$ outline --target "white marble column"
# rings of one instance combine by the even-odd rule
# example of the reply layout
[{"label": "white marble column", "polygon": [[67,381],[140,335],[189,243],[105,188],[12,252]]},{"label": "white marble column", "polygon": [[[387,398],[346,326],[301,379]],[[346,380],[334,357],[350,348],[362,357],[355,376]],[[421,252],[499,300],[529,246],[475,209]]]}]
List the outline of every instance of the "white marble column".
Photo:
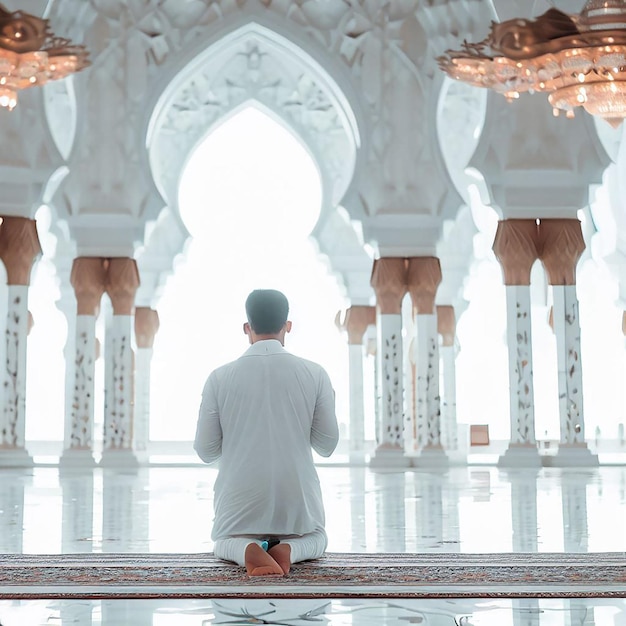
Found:
[{"label": "white marble column", "polygon": [[441,337],[440,358],[442,373],[443,389],[441,395],[441,409],[442,415],[441,419],[442,441],[443,446],[450,456],[459,449],[457,421],[456,406],[456,324],[454,308],[447,305],[437,306],[437,314],[438,332]]},{"label": "white marble column", "polygon": [[575,285],[570,286],[562,285],[555,285],[552,290],[553,296],[553,309],[554,331],[556,337],[559,399],[560,427],[560,445],[585,444],[585,435],[583,411],[582,366],[580,350],[580,335],[579,308]]},{"label": "white marble column", "polygon": [[4,218],[0,227],[0,257],[6,268],[8,289],[7,316],[5,335],[5,360],[2,372],[2,385],[3,401],[0,416],[0,467],[23,467],[32,466],[33,462],[25,447],[25,415],[27,340],[29,329],[28,294],[31,270],[35,261],[42,254],[35,221],[26,218],[9,216]]},{"label": "white marble column", "polygon": [[375,260],[371,283],[377,297],[377,332],[378,342],[377,353],[380,369],[379,373],[381,398],[380,417],[381,427],[377,437],[377,448],[370,462],[372,467],[409,467],[409,461],[404,453],[404,410],[402,324],[401,306],[406,290],[406,259],[389,257]]},{"label": "white marble column", "polygon": [[415,412],[418,455],[413,464],[420,467],[439,467],[448,465],[448,459],[442,446],[441,435],[441,408],[439,384],[439,350],[438,327],[435,303],[436,292],[442,277],[439,259],[435,257],[415,257],[408,260],[407,286],[412,300],[416,331],[415,352],[416,376],[415,385],[416,405]]},{"label": "white marble column", "polygon": [[93,437],[94,426],[95,364],[97,356],[96,333],[96,322],[100,307],[101,298],[105,290],[107,260],[96,257],[79,257],[74,260],[70,280],[75,291],[77,306],[72,374],[73,378],[71,412],[66,427],[64,451],[60,459],[61,469],[95,465]]},{"label": "white marble column", "polygon": [[377,355],[378,342],[377,337],[377,327],[374,325],[368,328],[365,344],[366,354],[369,359],[370,356],[373,360],[373,388],[374,430],[377,446],[378,444],[378,437],[381,430],[381,421],[380,417],[381,409],[380,382],[380,364]]},{"label": "white marble column", "polygon": [[[620,442],[620,446],[623,446],[626,442],[626,375],[622,388],[622,404],[621,419],[618,428],[618,438]],[[626,311],[624,311],[622,318],[622,330],[624,337],[623,366],[625,370],[623,370],[626,374]]]},{"label": "white marble column", "polygon": [[[63,451],[69,448],[70,444],[71,422],[74,398],[74,371],[75,349],[76,321],[76,302],[73,290],[63,283],[65,282],[69,285],[69,276],[66,282],[61,278],[61,297],[56,303],[56,307],[64,316],[67,326],[67,334],[65,343],[63,349],[63,355],[65,367],[64,423],[63,430],[64,434]],[[71,291],[71,297],[67,292]],[[56,272],[59,273],[58,267]]]},{"label": "white marble column", "polygon": [[147,460],[147,452],[149,441],[150,416],[151,364],[155,336],[159,327],[159,320],[157,311],[148,307],[137,307],[135,311],[135,333],[137,348],[135,356],[135,373],[134,377],[135,385],[134,416],[134,445],[136,453],[142,460]]},{"label": "white marble column", "polygon": [[499,465],[507,467],[525,466],[538,467],[541,463],[535,437],[534,393],[533,386],[530,275],[532,266],[538,257],[538,229],[536,220],[522,219],[510,219],[499,222],[493,246],[494,251],[502,267],[506,289],[507,321],[507,339],[509,360],[510,412],[510,442],[507,451],[499,458]]},{"label": "white marble column", "polygon": [[110,298],[113,309],[113,314],[110,326],[106,331],[111,334],[107,339],[107,349],[104,354],[108,362],[105,378],[105,405],[102,465],[136,465],[138,460],[134,452],[134,430],[133,415],[134,393],[134,358],[132,347],[134,297],[139,284],[139,278],[135,259],[119,257],[110,259],[107,270],[106,291]]},{"label": "white marble column", "polygon": [[8,285],[7,321],[5,335],[5,360],[3,376],[3,384],[5,397],[2,409],[3,417],[3,443],[21,449],[25,449],[25,411],[27,338],[28,330],[28,285]]},{"label": "white marble column", "polygon": [[510,402],[511,428],[510,442],[515,445],[535,445],[534,391],[532,361],[532,337],[530,287],[526,285],[506,285],[507,318],[507,338],[509,358],[509,378],[511,387]]},{"label": "white marble column", "polygon": [[349,379],[350,393],[349,398],[350,402],[349,406],[350,416],[349,434],[350,442],[349,446],[350,462],[364,462],[365,425],[364,416],[365,412],[363,362],[364,350],[363,341],[365,332],[370,324],[374,324],[376,320],[376,312],[374,307],[355,305],[347,310],[342,326],[348,333],[349,355]]},{"label": "white marble column", "polygon": [[589,451],[585,439],[579,309],[576,291],[576,266],[585,246],[579,219],[541,219],[539,226],[541,241],[541,259],[547,272],[553,295],[553,327],[556,338],[560,425],[560,437],[559,448],[553,462],[557,466],[598,466],[598,457]]},{"label": "white marble column", "polygon": [[350,343],[348,347],[349,353],[349,383],[350,387],[349,400],[349,409],[350,417],[349,432],[350,444],[349,448],[350,452],[350,461],[356,461],[363,460],[364,450],[364,401],[363,368],[363,347],[362,343]]}]

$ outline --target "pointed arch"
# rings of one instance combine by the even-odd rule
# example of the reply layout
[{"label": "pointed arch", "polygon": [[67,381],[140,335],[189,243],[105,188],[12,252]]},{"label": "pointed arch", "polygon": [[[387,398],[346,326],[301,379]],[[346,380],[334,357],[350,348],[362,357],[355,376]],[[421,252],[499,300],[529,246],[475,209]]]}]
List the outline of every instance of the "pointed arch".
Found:
[{"label": "pointed arch", "polygon": [[[246,23],[224,23],[199,45],[180,51],[176,58],[169,59],[162,69],[146,124],[146,152],[153,178],[167,205],[164,210],[173,216],[180,227],[180,241],[189,236],[180,220],[177,193],[181,175],[191,154],[200,142],[220,124],[250,104],[259,108],[287,129],[307,150],[317,165],[322,183],[322,205],[319,223],[324,222],[336,209],[352,183],[361,153],[362,133],[359,117],[343,88],[349,85],[347,74],[342,78],[342,87],[331,73],[340,74],[337,62],[329,57],[322,62],[311,53],[311,46],[291,30],[287,35],[248,16]],[[154,269],[156,262],[151,248],[163,250],[157,240],[161,230],[155,229],[150,232],[138,261]],[[163,265],[160,285],[171,271],[173,259],[166,260],[161,253],[158,264]],[[324,242],[318,239],[321,251],[326,252]],[[316,229],[313,236],[318,238],[322,230]],[[370,270],[368,262],[363,268],[367,274]]]},{"label": "pointed arch", "polygon": [[324,192],[328,206],[339,204],[354,175],[361,133],[353,110],[339,85],[319,63],[291,40],[255,22],[250,22],[226,34],[213,44],[206,47],[182,67],[161,90],[147,124],[146,139],[151,167],[155,180],[170,203],[181,168],[172,168],[173,152],[179,157],[188,153],[207,133],[209,128],[253,100],[273,113],[275,117],[301,139],[316,159],[326,185]]}]

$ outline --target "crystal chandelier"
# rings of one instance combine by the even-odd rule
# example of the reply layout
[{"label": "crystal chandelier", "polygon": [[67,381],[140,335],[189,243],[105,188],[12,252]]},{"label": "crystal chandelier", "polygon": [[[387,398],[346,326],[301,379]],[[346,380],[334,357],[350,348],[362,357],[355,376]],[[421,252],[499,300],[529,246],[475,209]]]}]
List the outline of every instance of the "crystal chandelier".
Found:
[{"label": "crystal chandelier", "polygon": [[573,117],[575,109],[581,105],[588,113],[604,119],[616,128],[626,116],[626,0],[588,0],[580,15],[570,15],[553,8],[534,20],[514,19],[500,23],[492,22],[490,32],[486,39],[478,43],[464,42],[460,51],[448,51],[437,59],[441,69],[453,78],[476,86],[490,88],[510,99],[518,98],[521,92],[546,92],[556,116],[563,110],[568,117]]},{"label": "crystal chandelier", "polygon": [[66,39],[55,36],[50,30],[49,21],[21,11],[10,12],[0,3],[0,105],[11,110],[17,105],[17,91],[30,87],[44,84],[49,81],[60,79],[80,70],[89,65],[88,54],[82,45],[73,45]]}]

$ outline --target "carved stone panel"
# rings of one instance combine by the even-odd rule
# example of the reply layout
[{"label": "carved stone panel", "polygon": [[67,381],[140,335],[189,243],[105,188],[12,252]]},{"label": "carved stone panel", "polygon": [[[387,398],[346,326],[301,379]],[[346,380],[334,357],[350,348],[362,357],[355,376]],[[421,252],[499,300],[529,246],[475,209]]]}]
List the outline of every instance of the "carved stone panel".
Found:
[{"label": "carved stone panel", "polygon": [[576,285],[576,266],[586,246],[583,237],[580,220],[576,219],[541,219],[539,226],[539,242],[540,258],[546,270],[551,285]]},{"label": "carved stone panel", "polygon": [[434,257],[414,257],[408,259],[407,285],[413,304],[414,309],[417,314],[433,314],[435,311],[434,304],[438,286],[441,282],[442,276],[440,263],[438,258]]},{"label": "carved stone panel", "polygon": [[407,265],[407,260],[403,258],[386,257],[378,259],[374,262],[371,279],[371,284],[374,289],[376,296],[378,309],[381,314],[399,314],[401,311],[401,306],[402,300],[407,291],[406,279]]},{"label": "carved stone panel", "polygon": [[456,323],[454,307],[447,305],[436,306],[438,331],[442,338],[442,347],[450,347],[454,345],[456,334]]},{"label": "carved stone panel", "polygon": [[77,302],[77,311],[78,315],[98,316],[101,298],[105,291],[108,261],[102,258],[96,257],[79,257],[74,260],[70,277],[70,281],[74,289]]},{"label": "carved stone panel", "polygon": [[345,327],[348,332],[348,341],[350,345],[362,345],[365,332],[369,325],[376,324],[376,311],[375,307],[354,305],[347,310],[344,323]]},{"label": "carved stone panel", "polygon": [[106,291],[110,298],[113,307],[114,315],[131,315],[133,311],[135,294],[140,283],[136,261],[131,258],[118,257],[110,259],[108,264],[106,278]]},{"label": "carved stone panel", "polygon": [[153,348],[154,339],[160,325],[158,313],[157,311],[148,307],[137,307],[135,310],[135,335],[136,343],[138,348]]},{"label": "carved stone panel", "polygon": [[40,256],[42,251],[37,232],[36,221],[27,218],[11,216],[5,216],[0,226],[0,258],[5,266],[7,274],[7,284],[12,285],[29,285],[31,270],[36,259]]},{"label": "carved stone panel", "polygon": [[530,285],[530,274],[532,266],[539,256],[539,234],[536,219],[509,219],[499,222],[493,246],[494,252],[503,269],[505,285]]}]

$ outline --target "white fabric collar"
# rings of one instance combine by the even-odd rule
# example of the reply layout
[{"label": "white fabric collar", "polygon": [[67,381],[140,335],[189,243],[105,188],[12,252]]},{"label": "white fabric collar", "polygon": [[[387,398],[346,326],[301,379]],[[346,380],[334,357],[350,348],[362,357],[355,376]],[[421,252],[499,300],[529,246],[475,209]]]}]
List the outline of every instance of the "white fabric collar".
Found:
[{"label": "white fabric collar", "polygon": [[260,355],[281,353],[286,351],[278,339],[269,339],[267,340],[260,340],[251,345],[245,353],[245,356],[252,355]]}]

